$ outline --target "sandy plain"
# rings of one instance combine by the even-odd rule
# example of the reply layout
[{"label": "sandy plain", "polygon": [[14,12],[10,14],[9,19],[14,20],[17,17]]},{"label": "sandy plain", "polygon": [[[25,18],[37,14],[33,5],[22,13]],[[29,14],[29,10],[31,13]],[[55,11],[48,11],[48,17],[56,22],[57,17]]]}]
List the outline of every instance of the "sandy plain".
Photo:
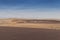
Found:
[{"label": "sandy plain", "polygon": [[[16,21],[12,22],[12,19],[4,19],[0,20],[0,40],[60,40],[60,23],[21,23],[19,22],[20,20],[17,22]],[[15,19],[14,18],[14,20],[15,20]]]}]

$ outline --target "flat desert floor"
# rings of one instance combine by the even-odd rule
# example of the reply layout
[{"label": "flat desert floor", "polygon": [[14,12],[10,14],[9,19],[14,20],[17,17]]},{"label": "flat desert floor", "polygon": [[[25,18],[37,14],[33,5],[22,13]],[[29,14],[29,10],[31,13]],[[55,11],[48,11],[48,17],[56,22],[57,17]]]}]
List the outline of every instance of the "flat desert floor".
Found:
[{"label": "flat desert floor", "polygon": [[51,29],[47,29],[35,28],[30,28],[18,27],[2,27],[1,25],[0,30],[0,40],[60,40],[60,30]]},{"label": "flat desert floor", "polygon": [[39,24],[27,23],[22,23],[20,24],[0,24],[0,26],[3,26],[6,27],[4,26],[9,27],[20,27],[31,28],[40,28],[51,29],[55,29],[60,30],[60,24],[47,24],[41,23],[43,24]]}]

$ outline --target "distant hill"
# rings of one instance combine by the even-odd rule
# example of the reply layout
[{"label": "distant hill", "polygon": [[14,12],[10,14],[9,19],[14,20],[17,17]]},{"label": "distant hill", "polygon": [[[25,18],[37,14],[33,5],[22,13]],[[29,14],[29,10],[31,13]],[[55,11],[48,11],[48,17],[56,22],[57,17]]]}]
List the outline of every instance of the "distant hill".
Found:
[{"label": "distant hill", "polygon": [[60,20],[55,20],[49,19],[51,20],[45,19],[21,19],[13,18],[9,18],[7,19],[0,19],[0,23],[60,23]]},{"label": "distant hill", "polygon": [[52,20],[42,19],[13,19],[12,22],[21,23],[60,23],[60,20],[54,20],[50,19]]}]

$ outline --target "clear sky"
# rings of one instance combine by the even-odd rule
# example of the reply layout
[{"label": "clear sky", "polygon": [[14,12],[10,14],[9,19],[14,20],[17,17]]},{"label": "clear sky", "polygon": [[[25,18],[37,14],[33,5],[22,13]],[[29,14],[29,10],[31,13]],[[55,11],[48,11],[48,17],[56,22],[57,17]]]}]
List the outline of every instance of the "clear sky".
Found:
[{"label": "clear sky", "polygon": [[48,18],[60,19],[60,0],[0,0],[0,18],[45,18],[43,19]]}]

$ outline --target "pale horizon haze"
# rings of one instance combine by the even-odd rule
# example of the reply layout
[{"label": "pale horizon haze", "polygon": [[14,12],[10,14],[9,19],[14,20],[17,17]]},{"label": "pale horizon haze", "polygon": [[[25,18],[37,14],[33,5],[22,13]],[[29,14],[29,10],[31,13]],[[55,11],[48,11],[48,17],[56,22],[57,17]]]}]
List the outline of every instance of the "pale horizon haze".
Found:
[{"label": "pale horizon haze", "polygon": [[0,0],[0,18],[34,18],[47,19],[60,19],[60,0]]}]

